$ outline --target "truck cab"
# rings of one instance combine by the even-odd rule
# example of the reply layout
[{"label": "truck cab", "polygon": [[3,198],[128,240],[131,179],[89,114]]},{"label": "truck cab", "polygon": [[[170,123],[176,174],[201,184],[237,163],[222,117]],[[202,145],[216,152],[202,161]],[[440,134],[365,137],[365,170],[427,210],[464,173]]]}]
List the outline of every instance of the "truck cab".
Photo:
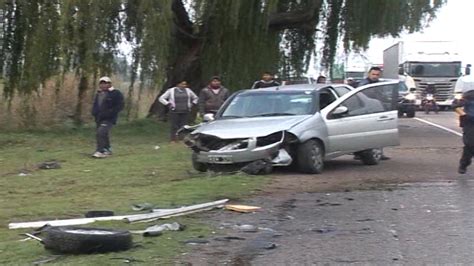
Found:
[{"label": "truck cab", "polygon": [[454,99],[454,87],[461,73],[461,58],[454,43],[449,41],[419,41],[417,42],[399,42],[388,48],[384,52],[384,77],[395,76],[393,73],[398,73],[402,72],[412,77],[416,85],[416,94],[418,98],[421,98],[429,84],[434,86],[436,92],[435,97],[437,105],[443,109],[451,106]]}]

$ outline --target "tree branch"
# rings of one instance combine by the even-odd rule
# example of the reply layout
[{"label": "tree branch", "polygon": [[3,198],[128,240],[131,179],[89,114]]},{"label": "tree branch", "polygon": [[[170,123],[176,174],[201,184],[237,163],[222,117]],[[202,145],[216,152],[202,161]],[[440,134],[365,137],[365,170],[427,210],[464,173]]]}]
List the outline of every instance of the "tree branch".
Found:
[{"label": "tree branch", "polygon": [[293,28],[300,28],[305,25],[309,24],[314,25],[314,21],[318,20],[319,12],[322,4],[322,0],[312,0],[307,7],[301,10],[297,10],[288,12],[284,12],[274,13],[270,15],[269,20],[269,27],[272,29],[277,30]]},{"label": "tree branch", "polygon": [[193,24],[190,19],[188,13],[183,4],[182,0],[174,0],[172,4],[172,9],[175,16],[174,17],[174,22],[178,32],[189,38],[195,39],[197,38],[193,33]]}]

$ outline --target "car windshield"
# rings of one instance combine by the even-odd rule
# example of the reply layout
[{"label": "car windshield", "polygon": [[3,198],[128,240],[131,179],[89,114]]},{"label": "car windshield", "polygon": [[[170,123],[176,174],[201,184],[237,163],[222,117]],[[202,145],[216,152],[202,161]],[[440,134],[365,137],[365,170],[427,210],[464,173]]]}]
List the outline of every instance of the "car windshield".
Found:
[{"label": "car windshield", "polygon": [[313,113],[315,109],[314,102],[314,94],[309,90],[307,91],[280,91],[258,92],[242,93],[236,96],[226,107],[221,116],[223,118],[249,117],[280,116],[307,115]]}]

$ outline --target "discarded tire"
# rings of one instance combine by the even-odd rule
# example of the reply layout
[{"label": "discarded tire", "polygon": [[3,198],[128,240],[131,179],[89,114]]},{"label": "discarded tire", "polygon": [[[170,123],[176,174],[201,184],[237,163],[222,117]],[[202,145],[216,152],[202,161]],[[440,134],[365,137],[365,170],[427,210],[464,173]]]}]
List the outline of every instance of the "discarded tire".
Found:
[{"label": "discarded tire", "polygon": [[84,253],[103,253],[107,252],[129,250],[132,246],[132,235],[127,231],[98,228],[66,227],[52,227],[45,230],[46,236],[43,240],[44,247],[55,252],[75,254]]}]

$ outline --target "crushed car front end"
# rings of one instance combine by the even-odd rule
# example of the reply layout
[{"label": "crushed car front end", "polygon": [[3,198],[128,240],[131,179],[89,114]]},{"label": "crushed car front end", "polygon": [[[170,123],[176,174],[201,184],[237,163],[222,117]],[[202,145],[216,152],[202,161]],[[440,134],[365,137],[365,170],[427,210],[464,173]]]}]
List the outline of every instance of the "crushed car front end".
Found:
[{"label": "crushed car front end", "polygon": [[296,139],[293,136],[285,131],[279,131],[266,136],[242,138],[223,139],[215,136],[199,133],[190,135],[187,145],[195,152],[195,160],[200,163],[213,164],[232,164],[247,163],[259,160],[273,161],[274,164],[281,165],[287,165],[291,164],[291,158],[286,150],[284,149],[285,145]]}]

